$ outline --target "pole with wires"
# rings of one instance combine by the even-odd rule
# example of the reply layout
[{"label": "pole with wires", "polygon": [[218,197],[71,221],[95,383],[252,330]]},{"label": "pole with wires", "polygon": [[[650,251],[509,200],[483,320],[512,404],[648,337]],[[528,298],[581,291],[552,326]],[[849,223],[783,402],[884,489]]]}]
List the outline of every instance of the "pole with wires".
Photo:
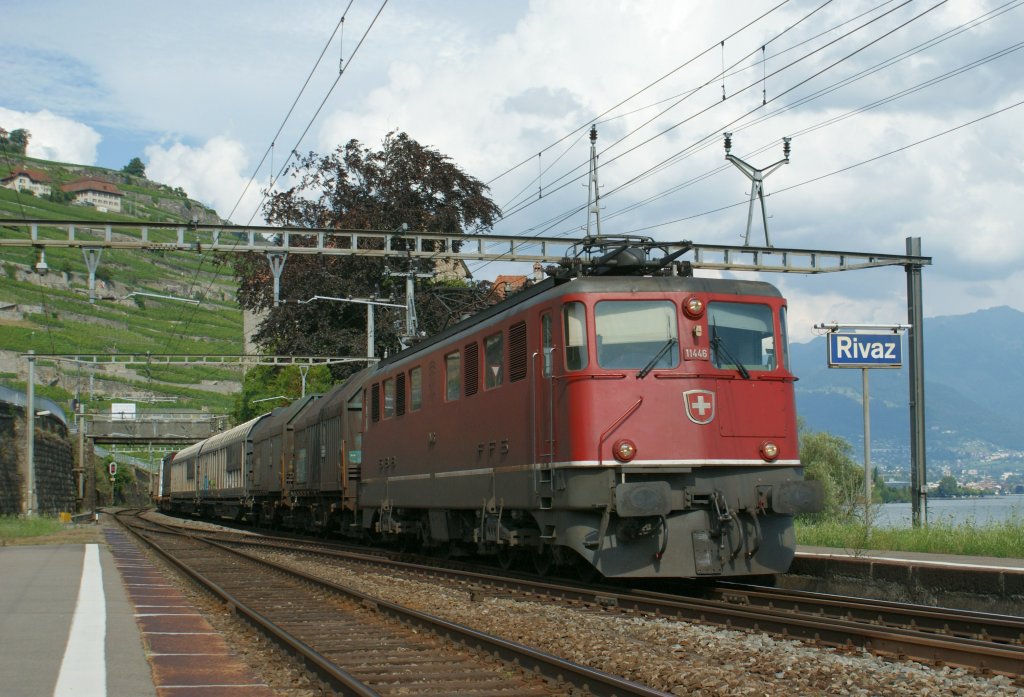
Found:
[{"label": "pole with wires", "polygon": [[762,214],[766,246],[771,247],[768,225],[768,219],[764,197],[764,179],[782,166],[789,163],[790,145],[791,140],[788,136],[783,138],[783,158],[765,168],[756,168],[737,157],[731,154],[731,133],[727,132],[723,134],[725,139],[724,143],[726,155],[726,160],[730,162],[752,181],[744,246],[750,246],[750,236],[755,199],[759,200]]},{"label": "pole with wires", "polygon": [[596,125],[592,125],[590,133],[590,166],[588,190],[588,213],[586,231],[587,237],[591,237],[591,221],[593,218],[595,234],[601,236],[600,221],[600,207],[599,203],[600,195],[598,180],[598,157],[596,149],[597,132]]}]

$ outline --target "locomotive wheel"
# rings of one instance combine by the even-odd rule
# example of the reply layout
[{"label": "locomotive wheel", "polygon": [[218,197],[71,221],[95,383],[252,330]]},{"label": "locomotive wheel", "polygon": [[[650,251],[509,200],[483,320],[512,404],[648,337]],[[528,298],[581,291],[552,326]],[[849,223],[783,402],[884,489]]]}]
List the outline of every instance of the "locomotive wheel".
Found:
[{"label": "locomotive wheel", "polygon": [[510,549],[507,545],[499,545],[497,552],[497,560],[501,569],[507,571],[511,569],[515,564],[517,560],[518,554]]},{"label": "locomotive wheel", "polygon": [[573,566],[577,576],[583,583],[593,583],[599,581],[603,576],[592,563],[581,555],[576,553]]},{"label": "locomotive wheel", "polygon": [[532,556],[535,573],[541,576],[547,576],[551,574],[555,567],[555,561],[551,549],[547,546],[543,546],[535,551]]}]

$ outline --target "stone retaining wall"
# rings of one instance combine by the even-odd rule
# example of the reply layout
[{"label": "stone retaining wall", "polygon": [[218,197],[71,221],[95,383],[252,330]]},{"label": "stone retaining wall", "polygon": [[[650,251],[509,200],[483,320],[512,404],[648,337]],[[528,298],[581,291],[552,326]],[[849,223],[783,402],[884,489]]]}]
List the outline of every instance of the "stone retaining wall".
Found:
[{"label": "stone retaining wall", "polygon": [[0,401],[0,515],[13,515],[21,513],[21,495],[22,479],[18,468],[19,454],[15,439],[15,412],[21,412],[15,406]]},{"label": "stone retaining wall", "polygon": [[[37,512],[42,515],[56,515],[61,512],[75,512],[76,494],[74,476],[75,459],[73,445],[63,424],[51,419],[37,419],[34,440],[35,477],[38,506]],[[24,409],[6,402],[0,402],[0,515],[17,515],[22,513],[26,488],[25,475],[21,465],[25,460],[26,443]]]}]

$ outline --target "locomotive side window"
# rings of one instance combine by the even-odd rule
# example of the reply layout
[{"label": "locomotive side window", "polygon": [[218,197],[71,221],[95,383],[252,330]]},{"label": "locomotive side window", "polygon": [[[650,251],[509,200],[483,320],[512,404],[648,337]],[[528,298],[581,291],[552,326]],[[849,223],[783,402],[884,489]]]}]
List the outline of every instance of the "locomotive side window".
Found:
[{"label": "locomotive side window", "polygon": [[410,411],[416,411],[422,408],[422,368],[416,367],[409,371],[410,393]]},{"label": "locomotive side window", "polygon": [[395,413],[395,382],[393,378],[384,379],[384,404],[383,415],[385,419],[394,417]]},{"label": "locomotive side window", "polygon": [[550,313],[545,313],[541,318],[543,362],[543,377],[551,377],[553,367],[552,363],[554,348],[552,328],[552,319]]},{"label": "locomotive side window", "polygon": [[567,370],[579,370],[584,368],[588,365],[586,314],[585,305],[580,302],[570,302],[564,306],[563,311],[565,346],[565,362]]},{"label": "locomotive side window", "polygon": [[503,339],[503,335],[499,332],[484,339],[485,361],[485,389],[492,389],[501,385],[503,380],[504,364]]},{"label": "locomotive side window", "polygon": [[675,304],[670,301],[627,301],[599,301],[595,307],[595,327],[598,365],[607,369],[637,369],[672,368],[677,366],[679,361],[677,316]]},{"label": "locomotive side window", "polygon": [[460,355],[457,351],[445,356],[446,372],[446,401],[453,401],[458,399],[460,394],[461,379],[460,362]]},{"label": "locomotive side window", "polygon": [[713,364],[718,368],[738,370],[742,375],[749,371],[766,371],[776,368],[775,339],[771,308],[767,305],[724,302],[713,302],[708,305],[708,327]]},{"label": "locomotive side window", "polygon": [[373,422],[378,422],[380,419],[380,396],[379,383],[373,383],[370,390],[371,400],[371,406],[370,410],[371,414],[371,418]]},{"label": "locomotive side window", "polygon": [[785,370],[790,371],[789,346],[788,339],[787,316],[787,307],[783,305],[780,309],[780,328],[781,344],[778,349],[782,356],[782,364]]}]

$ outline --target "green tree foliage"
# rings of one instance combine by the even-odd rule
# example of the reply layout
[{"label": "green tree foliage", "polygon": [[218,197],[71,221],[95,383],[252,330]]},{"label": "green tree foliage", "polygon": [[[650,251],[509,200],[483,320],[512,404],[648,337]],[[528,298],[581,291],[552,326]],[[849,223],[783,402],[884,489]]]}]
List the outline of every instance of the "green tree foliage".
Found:
[{"label": "green tree foliage", "polygon": [[942,478],[939,483],[936,492],[936,496],[941,497],[952,497],[961,493],[961,489],[955,477],[948,475]]},{"label": "green tree foliage", "polygon": [[123,173],[144,178],[146,175],[144,164],[139,157],[134,157],[129,162],[122,170]]},{"label": "green tree foliage", "polygon": [[[388,133],[379,150],[372,150],[354,139],[323,156],[312,152],[301,158],[288,170],[294,185],[287,190],[271,194],[265,208],[268,221],[282,226],[352,230],[397,230],[404,224],[410,230],[465,234],[489,230],[501,212],[490,199],[486,185],[461,170],[450,158],[402,133]],[[414,262],[400,252],[407,248],[400,232],[394,235],[391,246],[399,252],[390,258],[325,256],[292,254],[287,259],[281,279],[281,296],[286,302],[274,308],[272,276],[264,256],[238,255],[235,260],[240,304],[249,311],[268,311],[254,338],[265,351],[286,355],[366,355],[367,310],[365,305],[326,301],[303,304],[297,302],[317,295],[336,297],[390,297],[394,303],[404,304],[405,278],[389,276],[389,272],[434,272],[434,261]],[[452,323],[482,300],[475,286],[462,283],[417,283],[416,306],[420,329],[430,334]],[[377,307],[375,313],[376,356],[397,350],[404,327],[404,310]],[[335,378],[341,378],[362,366],[334,368]],[[303,241],[292,236],[291,245],[314,244],[315,240]],[[447,251],[438,247],[439,258]]]},{"label": "green tree foliage", "polygon": [[22,155],[23,157],[27,152],[27,148],[32,134],[26,129],[21,128],[8,132],[4,129],[0,127],[0,149],[10,154]]},{"label": "green tree foliage", "polygon": [[111,462],[115,461],[114,455],[108,455],[95,465],[95,480],[98,497],[100,505],[116,505],[125,503],[127,493],[136,482],[134,468],[124,463],[119,463],[112,482],[108,469]]},{"label": "green tree foliage", "polygon": [[844,439],[829,433],[802,431],[800,438],[800,455],[804,470],[804,479],[822,482],[825,495],[825,505],[821,512],[805,516],[811,521],[832,520],[849,520],[853,518],[859,505],[863,507],[864,469],[852,460],[853,446]]},{"label": "green tree foliage", "polygon": [[[295,366],[279,369],[269,366],[258,366],[246,372],[241,393],[237,397],[230,416],[236,424],[242,423],[259,415],[290,403],[302,395],[302,376],[299,368]],[[333,381],[329,368],[321,365],[310,368],[306,376],[305,394],[321,394],[330,389]]]},{"label": "green tree foliage", "polygon": [[873,503],[879,503],[910,502],[911,498],[909,488],[903,487],[898,488],[890,486],[885,482],[878,469],[874,467],[872,479],[872,497]]}]

